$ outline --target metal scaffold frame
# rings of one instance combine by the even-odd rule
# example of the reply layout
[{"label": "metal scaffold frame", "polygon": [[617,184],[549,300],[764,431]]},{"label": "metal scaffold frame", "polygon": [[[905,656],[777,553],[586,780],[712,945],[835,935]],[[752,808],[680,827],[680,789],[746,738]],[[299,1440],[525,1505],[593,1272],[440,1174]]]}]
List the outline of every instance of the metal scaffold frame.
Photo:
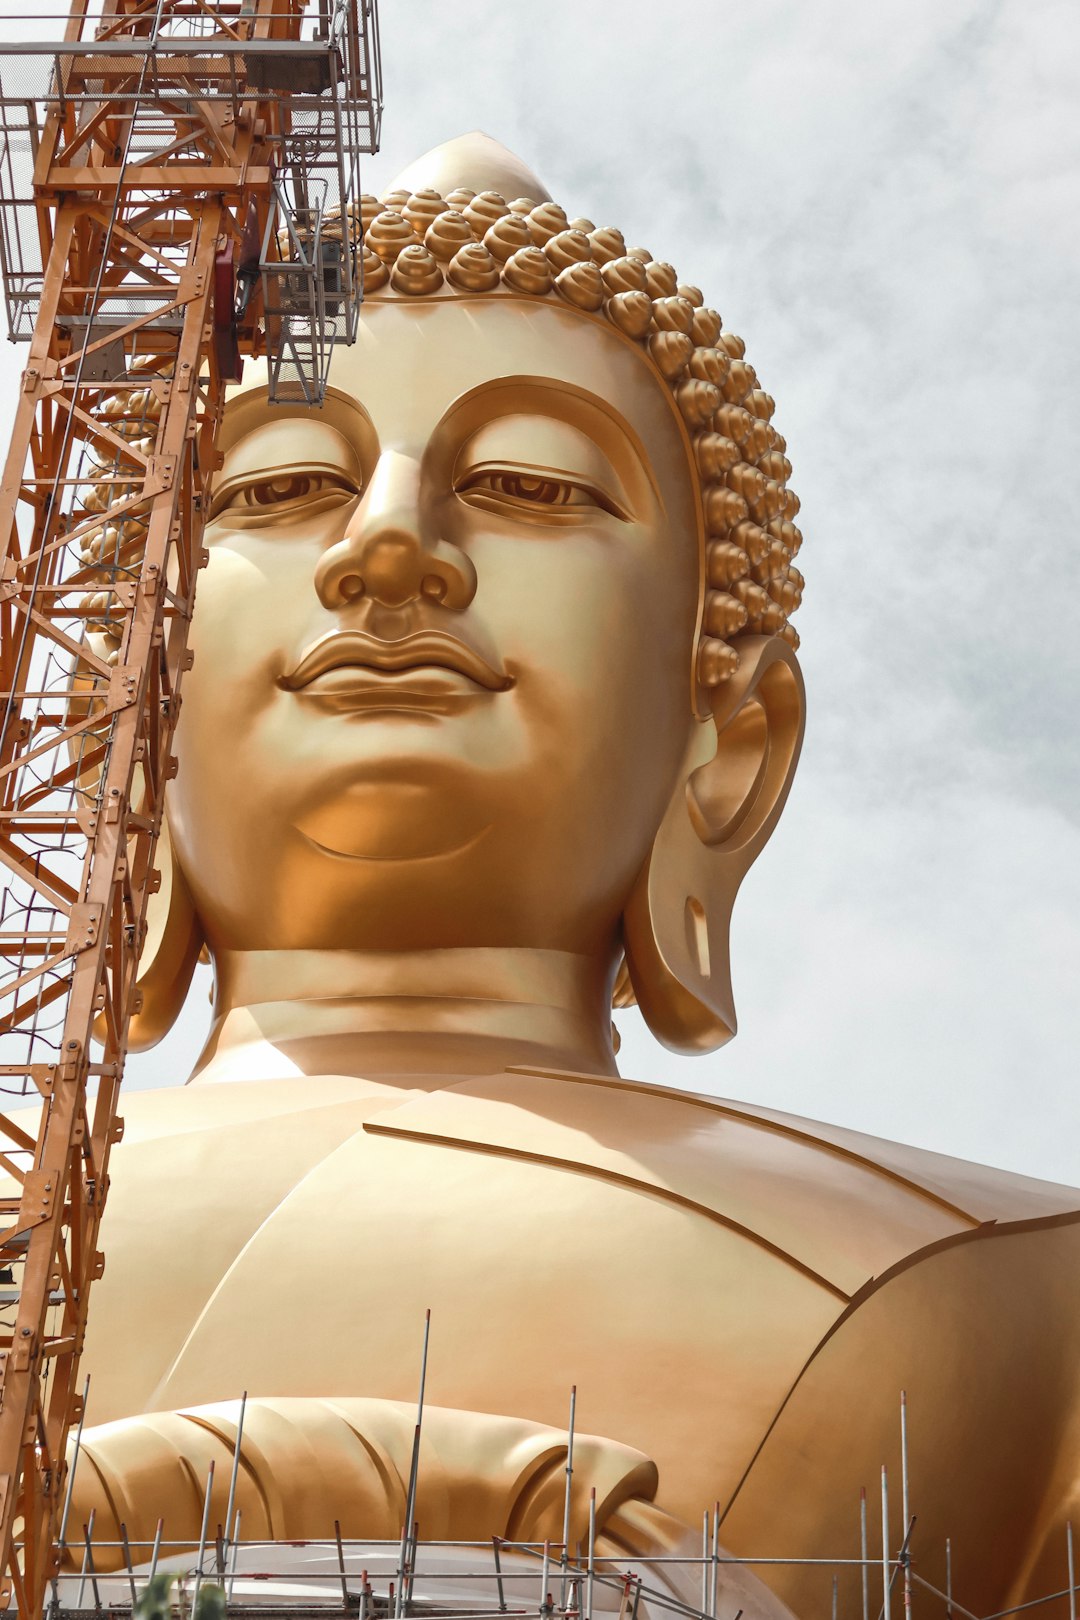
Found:
[{"label": "metal scaffold frame", "polygon": [[134,1616],[156,1577],[171,1575],[189,1613],[206,1587],[220,1589],[227,1613],[299,1620],[344,1614],[356,1620],[399,1620],[419,1616],[445,1620],[739,1620],[729,1603],[722,1603],[721,1577],[731,1569],[766,1576],[780,1568],[805,1570],[820,1578],[821,1592],[815,1613],[856,1616],[856,1620],[892,1620],[893,1614],[911,1616],[916,1594],[925,1620],[1015,1620],[1016,1615],[1076,1614],[1078,1598],[1071,1534],[1068,1543],[1068,1585],[981,1618],[960,1601],[948,1576],[944,1590],[923,1577],[912,1563],[909,1533],[894,1551],[835,1557],[732,1556],[719,1551],[715,1515],[707,1515],[701,1552],[638,1555],[599,1551],[592,1536],[588,1548],[568,1549],[558,1542],[521,1542],[493,1537],[490,1543],[409,1539],[407,1562],[401,1561],[397,1542],[346,1538],[337,1523],[332,1534],[322,1539],[244,1540],[240,1514],[234,1515],[231,1536],[206,1524],[198,1552],[166,1539],[161,1520],[153,1542],[96,1539],[93,1524],[82,1526],[72,1544],[77,1563],[57,1579],[48,1620],[79,1620],[88,1615]]},{"label": "metal scaffold frame", "polygon": [[21,39],[0,47],[0,254],[10,335],[30,345],[0,489],[0,1082],[9,1099],[40,1102],[36,1130],[0,1114],[0,1166],[17,1191],[0,1202],[0,1605],[38,1614],[57,1556],[55,1542],[68,1430],[82,1412],[76,1382],[91,1283],[105,1264],[97,1245],[111,1148],[123,1131],[117,1108],[140,955],[171,752],[224,385],[238,376],[245,354],[266,354],[274,391],[320,402],[330,347],[355,335],[360,273],[353,220],[358,156],[376,148],[381,110],[375,0],[75,0],[64,17],[33,19],[45,42]]},{"label": "metal scaffold frame", "polygon": [[[176,1585],[180,1613],[197,1617],[200,1594],[214,1587],[221,1611],[271,1620],[312,1620],[337,1613],[360,1620],[496,1620],[740,1620],[744,1609],[731,1613],[732,1588],[721,1581],[731,1571],[762,1577],[799,1569],[819,1588],[808,1614],[891,1620],[894,1612],[911,1620],[916,1599],[929,1620],[1013,1620],[1020,1614],[1077,1616],[1080,1599],[1072,1524],[1065,1525],[1062,1574],[1067,1584],[982,1617],[964,1605],[954,1588],[953,1542],[947,1536],[931,1564],[944,1565],[943,1586],[932,1582],[916,1563],[917,1515],[910,1488],[908,1394],[899,1396],[899,1501],[886,1464],[880,1467],[880,1508],[863,1486],[844,1551],[733,1553],[721,1544],[727,1509],[717,1502],[702,1514],[700,1543],[689,1531],[672,1541],[673,1550],[630,1550],[601,1523],[595,1486],[588,1491],[588,1513],[580,1539],[572,1540],[577,1389],[570,1390],[560,1539],[543,1541],[494,1533],[486,1541],[421,1537],[417,1515],[431,1314],[425,1320],[416,1422],[404,1495],[404,1522],[398,1540],[348,1536],[337,1517],[328,1535],[245,1535],[238,1490],[245,1442],[246,1392],[235,1405],[227,1493],[211,1459],[197,1515],[200,1532],[176,1538],[163,1517],[146,1499],[133,1504],[142,1532],[121,1522],[95,1534],[96,1509],[80,1525],[69,1522],[83,1429],[76,1436],[60,1535],[61,1564],[53,1580],[47,1620],[80,1620],[89,1615],[136,1616],[163,1577]],[[174,1493],[171,1506],[182,1520],[189,1515]],[[753,1601],[745,1581],[737,1578],[734,1591]],[[343,1479],[346,1513],[356,1515]]]}]

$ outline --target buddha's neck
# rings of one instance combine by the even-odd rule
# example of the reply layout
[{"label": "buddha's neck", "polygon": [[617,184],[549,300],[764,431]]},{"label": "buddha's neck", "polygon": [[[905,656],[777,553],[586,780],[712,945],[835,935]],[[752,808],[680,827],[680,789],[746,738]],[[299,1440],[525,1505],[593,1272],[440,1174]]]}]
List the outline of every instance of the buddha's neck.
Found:
[{"label": "buddha's neck", "polygon": [[214,1027],[192,1078],[198,1082],[323,1073],[376,1078],[494,1072],[515,1064],[615,1075],[610,1018],[610,976],[603,962],[569,953],[520,949],[445,949],[413,953],[310,951],[223,953],[216,958],[217,985]]}]

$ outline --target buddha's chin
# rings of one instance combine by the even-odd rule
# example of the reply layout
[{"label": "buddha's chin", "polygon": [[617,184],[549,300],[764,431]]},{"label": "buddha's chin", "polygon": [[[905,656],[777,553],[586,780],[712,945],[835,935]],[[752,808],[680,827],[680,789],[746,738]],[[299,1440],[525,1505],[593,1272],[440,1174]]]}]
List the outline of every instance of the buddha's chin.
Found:
[{"label": "buddha's chin", "polygon": [[357,784],[331,800],[303,812],[294,825],[309,846],[327,857],[356,861],[405,862],[446,858],[466,851],[482,839],[490,825],[477,815],[476,807],[452,802],[452,796],[435,794],[430,788],[404,783]]}]

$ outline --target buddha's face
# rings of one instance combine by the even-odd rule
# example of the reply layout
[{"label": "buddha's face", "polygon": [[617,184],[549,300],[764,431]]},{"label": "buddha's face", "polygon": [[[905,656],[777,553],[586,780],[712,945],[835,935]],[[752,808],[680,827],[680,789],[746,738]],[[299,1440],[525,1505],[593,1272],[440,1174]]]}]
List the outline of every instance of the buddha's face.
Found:
[{"label": "buddha's face", "polygon": [[621,910],[668,802],[693,728],[691,673],[701,568],[687,449],[668,393],[636,350],[613,331],[549,304],[484,298],[368,303],[355,347],[336,351],[324,410],[272,407],[253,383],[230,404],[192,635],[196,663],[185,682],[177,780],[168,800],[174,841],[212,947],[236,950],[297,948],[406,949],[460,945],[613,952]]}]

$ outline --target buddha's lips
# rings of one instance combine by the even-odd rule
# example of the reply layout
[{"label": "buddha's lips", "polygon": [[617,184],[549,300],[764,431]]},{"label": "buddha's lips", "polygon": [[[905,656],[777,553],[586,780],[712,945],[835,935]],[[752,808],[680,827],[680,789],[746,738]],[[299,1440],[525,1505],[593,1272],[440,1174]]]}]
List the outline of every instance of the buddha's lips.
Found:
[{"label": "buddha's lips", "polygon": [[360,668],[389,674],[434,667],[455,671],[490,692],[506,691],[514,682],[505,672],[496,669],[476,650],[455,636],[436,630],[424,630],[390,642],[360,631],[331,632],[312,645],[304,654],[295,668],[283,677],[282,684],[291,691],[301,690],[329,671],[345,668]]}]

